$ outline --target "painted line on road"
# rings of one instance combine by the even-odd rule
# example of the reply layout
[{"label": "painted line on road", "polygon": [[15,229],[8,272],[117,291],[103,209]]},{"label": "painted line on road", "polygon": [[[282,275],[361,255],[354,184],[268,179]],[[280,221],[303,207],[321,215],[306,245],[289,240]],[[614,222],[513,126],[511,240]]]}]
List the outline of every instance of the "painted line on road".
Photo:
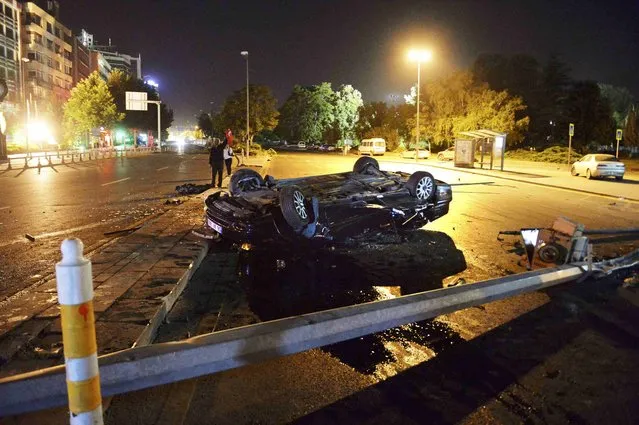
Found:
[{"label": "painted line on road", "polygon": [[128,178],[125,178],[110,182],[102,184],[101,186],[105,186],[109,185],[114,184],[125,181],[130,179],[130,177],[126,177]]},{"label": "painted line on road", "polygon": [[0,210],[3,210],[11,208],[10,206],[6,206],[4,207],[0,207]]},{"label": "painted line on road", "polygon": [[157,171],[161,171],[169,168],[170,167],[166,166],[164,167],[162,167],[155,170]]}]

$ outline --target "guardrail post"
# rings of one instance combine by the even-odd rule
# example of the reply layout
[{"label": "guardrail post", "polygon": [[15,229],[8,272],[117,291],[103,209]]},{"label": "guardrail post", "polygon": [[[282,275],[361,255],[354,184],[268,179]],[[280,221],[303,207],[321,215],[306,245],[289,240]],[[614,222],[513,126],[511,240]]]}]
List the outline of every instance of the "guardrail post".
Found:
[{"label": "guardrail post", "polygon": [[12,158],[8,158],[8,163],[7,161],[8,166],[7,170],[12,170],[11,159]]},{"label": "guardrail post", "polygon": [[28,168],[28,158],[26,155],[24,159],[25,159],[25,161],[24,168]]},{"label": "guardrail post", "polygon": [[56,266],[56,278],[58,298],[60,306],[66,373],[67,390],[71,425],[82,424],[103,425],[100,385],[94,317],[92,271],[91,262],[83,257],[83,243],[78,239],[65,239],[61,245],[62,259]]}]

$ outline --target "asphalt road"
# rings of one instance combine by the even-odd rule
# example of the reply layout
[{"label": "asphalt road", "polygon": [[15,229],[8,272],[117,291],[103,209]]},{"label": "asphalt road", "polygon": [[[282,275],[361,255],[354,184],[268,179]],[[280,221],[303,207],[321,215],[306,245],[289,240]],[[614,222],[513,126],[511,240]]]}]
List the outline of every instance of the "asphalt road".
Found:
[{"label": "asphalt road", "polygon": [[[605,304],[606,314],[614,312],[615,282],[566,286],[553,291],[532,293],[470,309],[363,338],[222,373],[117,397],[112,402],[105,423],[180,423],[184,424],[303,423],[635,423],[639,416],[636,404],[636,339],[605,320],[595,309]],[[464,278],[468,283],[525,270],[512,241],[497,242],[497,231],[550,225],[557,216],[566,216],[591,228],[636,227],[639,207],[636,203],[447,170],[431,169],[435,177],[453,185],[454,199],[448,215],[426,226],[427,231],[397,249],[377,246],[348,253],[319,252],[284,258],[286,265],[282,271],[272,267],[282,255],[274,251],[239,255],[225,243],[215,246],[160,331],[161,341],[329,308],[440,287]],[[269,165],[268,174],[281,178],[349,171],[357,157],[311,153],[281,153]],[[625,252],[638,246],[636,241],[595,246],[599,256]],[[382,169],[412,171],[415,165],[382,162]]]},{"label": "asphalt road", "polygon": [[[105,236],[104,233],[127,228],[166,209],[165,201],[175,195],[175,186],[188,182],[200,184],[209,182],[210,174],[205,155],[159,153],[125,158],[111,158],[39,169],[0,171],[0,294],[0,301],[26,288],[54,271],[54,265],[60,258],[59,245],[64,238],[72,236],[82,238],[87,253],[107,243],[115,236]],[[26,234],[35,236],[34,243],[26,238]]]}]

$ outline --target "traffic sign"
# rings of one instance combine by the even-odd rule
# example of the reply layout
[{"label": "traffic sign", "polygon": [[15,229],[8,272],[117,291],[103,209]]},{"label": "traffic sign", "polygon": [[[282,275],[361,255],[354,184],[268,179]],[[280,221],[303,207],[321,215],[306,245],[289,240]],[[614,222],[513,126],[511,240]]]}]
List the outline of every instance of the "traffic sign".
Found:
[{"label": "traffic sign", "polygon": [[621,141],[622,140],[622,136],[623,132],[622,129],[617,129],[616,132],[616,139],[617,141]]},{"label": "traffic sign", "polygon": [[147,92],[137,92],[125,91],[126,98],[125,96],[126,106],[126,110],[148,111]]},{"label": "traffic sign", "polygon": [[575,127],[573,123],[570,123],[569,126],[569,136],[574,136],[574,129]]}]

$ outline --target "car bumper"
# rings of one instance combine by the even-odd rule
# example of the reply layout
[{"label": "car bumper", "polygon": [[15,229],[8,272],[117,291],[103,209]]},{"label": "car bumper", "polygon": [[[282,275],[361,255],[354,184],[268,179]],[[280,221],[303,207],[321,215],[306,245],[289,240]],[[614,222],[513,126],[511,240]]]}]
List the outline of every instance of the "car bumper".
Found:
[{"label": "car bumper", "polygon": [[601,170],[597,169],[599,170],[593,171],[592,176],[595,177],[623,177],[625,173],[625,169],[623,170]]}]

